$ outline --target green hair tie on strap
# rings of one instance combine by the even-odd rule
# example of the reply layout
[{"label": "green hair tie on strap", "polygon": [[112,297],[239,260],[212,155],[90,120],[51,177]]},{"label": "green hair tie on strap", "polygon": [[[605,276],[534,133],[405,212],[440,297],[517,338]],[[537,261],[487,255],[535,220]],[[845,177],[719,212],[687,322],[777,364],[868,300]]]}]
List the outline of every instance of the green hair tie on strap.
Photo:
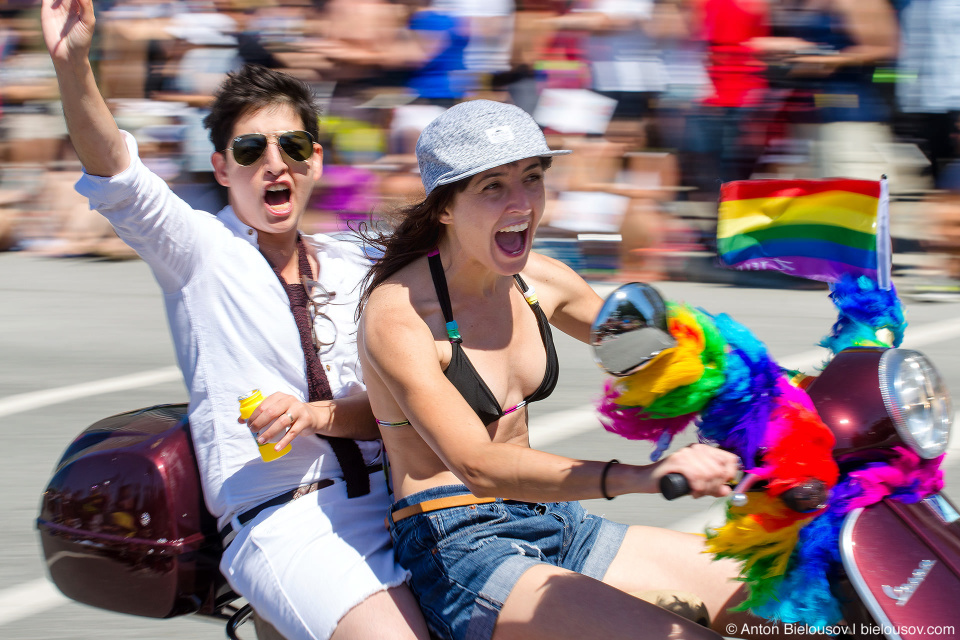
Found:
[{"label": "green hair tie on strap", "polygon": [[446,323],[446,329],[448,337],[450,341],[454,341],[461,342],[462,338],[458,328],[457,322],[455,320]]}]

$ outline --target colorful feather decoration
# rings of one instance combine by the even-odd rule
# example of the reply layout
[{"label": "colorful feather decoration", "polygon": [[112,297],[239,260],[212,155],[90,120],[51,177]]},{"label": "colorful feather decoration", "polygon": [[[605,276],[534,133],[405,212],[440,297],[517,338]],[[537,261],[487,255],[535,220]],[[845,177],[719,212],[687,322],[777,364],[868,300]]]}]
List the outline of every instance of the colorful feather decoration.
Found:
[{"label": "colorful feather decoration", "polygon": [[789,561],[797,542],[799,532],[807,517],[789,509],[783,502],[762,492],[752,494],[747,506],[739,507],[728,504],[726,523],[719,529],[708,532],[706,548],[718,558],[732,558],[742,562],[740,577],[749,587],[748,596],[738,609],[751,609],[765,603],[772,597],[787,571]]},{"label": "colorful feather decoration", "polygon": [[901,344],[906,326],[901,305],[893,286],[886,290],[879,287],[876,282],[866,277],[855,278],[848,276],[831,285],[831,299],[838,310],[838,318],[831,329],[831,333],[822,339],[819,345],[828,348],[833,355],[850,346],[891,346],[896,347]]},{"label": "colorful feather decoration", "polygon": [[[898,448],[890,461],[872,463],[842,478],[832,455],[834,436],[819,417],[804,388],[811,377],[781,369],[747,328],[723,314],[715,316],[686,306],[668,302],[668,329],[678,342],[677,347],[662,354],[654,364],[630,376],[607,383],[598,408],[604,427],[625,437],[657,443],[652,459],[657,459],[674,437],[694,421],[700,438],[740,455],[746,470],[766,482],[765,492],[751,492],[746,506],[728,506],[725,525],[708,532],[707,547],[714,555],[742,561],[741,577],[750,591],[743,607],[764,618],[821,628],[839,621],[841,613],[825,576],[838,562],[839,528],[847,512],[889,497],[912,503],[942,488],[941,460],[923,460],[907,448]],[[845,275],[831,285],[830,297],[838,310],[838,319],[820,344],[834,353],[851,346],[899,346],[906,324],[895,289],[882,289],[870,278]],[[812,479],[817,479],[831,492],[826,507],[812,513],[798,513],[787,508],[777,496]]]},{"label": "colorful feather decoration", "polygon": [[629,439],[644,439],[659,443],[654,454],[667,448],[673,435],[682,431],[713,396],[723,382],[723,362],[726,343],[712,323],[702,321],[708,316],[685,305],[668,304],[668,330],[677,342],[677,346],[662,353],[645,368],[629,376],[607,382],[598,410],[602,421],[606,429]]},{"label": "colorful feather decoration", "polygon": [[863,468],[849,473],[851,481],[858,489],[857,495],[850,500],[850,509],[868,506],[875,503],[888,496],[892,496],[905,503],[914,503],[943,489],[943,474],[940,467],[943,456],[930,460],[924,460],[912,451],[904,447],[894,447],[895,456],[891,461],[870,463]]},{"label": "colorful feather decoration", "polygon": [[785,378],[778,380],[780,394],[776,405],[770,416],[761,466],[750,471],[767,481],[767,493],[776,497],[791,488],[813,479],[820,480],[827,488],[835,485],[839,472],[832,455],[835,439],[832,432],[820,419],[808,397],[803,391],[789,385]]},{"label": "colorful feather decoration", "polygon": [[801,529],[786,574],[771,589],[770,595],[764,603],[754,606],[751,610],[754,614],[766,619],[807,624],[814,628],[821,628],[837,623],[841,618],[840,606],[832,592],[828,577],[831,573],[831,567],[840,563],[839,544],[839,531],[844,517],[849,510],[848,504],[851,490],[847,483],[841,481],[832,491],[827,510],[812,520]]},{"label": "colorful feather decoration", "polygon": [[698,411],[711,399],[723,381],[722,372],[725,343],[713,324],[702,320],[707,315],[684,305],[668,304],[668,330],[677,342],[677,346],[664,352],[645,368],[616,382],[618,395],[617,405],[642,408],[646,415],[656,418],[673,417]]},{"label": "colorful feather decoration", "polygon": [[724,383],[715,396],[705,407],[698,421],[699,431],[702,438],[715,442],[725,449],[735,453],[744,461],[754,461],[762,443],[772,409],[778,393],[777,381],[780,377],[780,369],[769,357],[763,344],[752,335],[747,328],[722,314],[713,318],[718,330],[727,340],[729,347],[726,359],[726,369]]},{"label": "colorful feather decoration", "polygon": [[827,510],[801,529],[787,572],[766,602],[751,609],[753,613],[766,619],[800,623],[819,628],[835,624],[842,618],[839,604],[832,594],[828,579],[831,567],[840,564],[839,535],[843,520],[850,511],[859,507],[867,507],[887,496],[909,503],[916,502],[940,490],[943,485],[941,465],[942,457],[932,460],[923,460],[907,449],[896,446],[894,459],[889,463],[881,462],[871,463],[864,469],[853,472],[838,483],[831,493]]}]

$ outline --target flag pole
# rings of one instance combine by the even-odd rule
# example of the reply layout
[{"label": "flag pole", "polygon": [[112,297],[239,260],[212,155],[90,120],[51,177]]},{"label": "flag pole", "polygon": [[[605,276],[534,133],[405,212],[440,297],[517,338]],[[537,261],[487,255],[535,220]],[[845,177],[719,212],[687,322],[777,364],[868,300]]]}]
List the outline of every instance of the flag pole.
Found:
[{"label": "flag pole", "polygon": [[878,202],[876,239],[877,261],[877,279],[879,287],[884,290],[889,290],[892,286],[891,278],[892,266],[892,244],[890,232],[889,207],[889,189],[886,175],[883,174],[880,181],[880,197]]}]

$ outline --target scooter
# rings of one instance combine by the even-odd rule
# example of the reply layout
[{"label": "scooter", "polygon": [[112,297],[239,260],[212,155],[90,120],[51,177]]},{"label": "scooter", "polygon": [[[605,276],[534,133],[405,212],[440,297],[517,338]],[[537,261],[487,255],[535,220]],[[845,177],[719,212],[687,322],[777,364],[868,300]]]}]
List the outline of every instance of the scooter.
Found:
[{"label": "scooter", "polygon": [[[185,404],[155,406],[104,418],[84,430],[65,451],[43,495],[37,525],[48,570],[55,585],[69,598],[106,610],[156,618],[196,615],[225,621],[227,637],[236,639],[238,626],[252,618],[261,639],[281,637],[232,591],[218,569],[222,549],[214,517],[205,509]],[[954,636],[960,621],[960,514],[946,495],[938,492],[910,505],[889,498],[850,513],[843,522],[839,553],[843,561],[830,567],[830,582],[844,610],[841,631],[846,637],[904,639]],[[897,446],[908,447],[923,459],[937,458],[946,448],[953,414],[944,383],[927,357],[915,350],[853,347],[838,353],[818,376],[807,382],[806,391],[837,441],[832,454],[844,475],[892,457]],[[634,352],[649,352],[651,334],[642,332],[644,322],[619,308],[615,325],[642,330],[618,333],[597,352],[600,360]],[[819,508],[825,500],[824,487],[808,486],[789,491],[781,498],[793,509],[801,512]],[[684,494],[685,478],[668,476],[661,488],[668,499]],[[763,485],[743,483],[733,500],[748,502]],[[623,361],[603,365],[610,370],[624,369]]]},{"label": "scooter", "polygon": [[[846,638],[904,640],[935,637],[959,637],[960,618],[960,512],[941,490],[915,500],[919,480],[915,480],[906,501],[896,494],[848,511],[842,520],[834,558],[826,570],[832,594],[839,603],[843,618],[835,625],[820,627],[772,624],[770,631],[828,633]],[[834,440],[832,456],[839,470],[838,488],[842,481],[904,458],[904,447],[913,453],[921,466],[935,462],[947,449],[954,414],[947,388],[932,362],[917,350],[883,347],[851,347],[838,351],[817,376],[805,376],[800,383]],[[651,358],[674,345],[666,330],[664,302],[650,286],[633,283],[618,288],[607,299],[593,327],[591,341],[598,364],[610,375],[623,378],[646,366]],[[777,496],[788,509],[801,514],[824,513],[830,495],[827,486],[814,479],[789,489]],[[748,474],[740,480],[730,499],[732,506],[745,507],[765,490],[765,482]],[[672,472],[661,480],[662,495],[671,500],[690,492],[686,477]]]}]

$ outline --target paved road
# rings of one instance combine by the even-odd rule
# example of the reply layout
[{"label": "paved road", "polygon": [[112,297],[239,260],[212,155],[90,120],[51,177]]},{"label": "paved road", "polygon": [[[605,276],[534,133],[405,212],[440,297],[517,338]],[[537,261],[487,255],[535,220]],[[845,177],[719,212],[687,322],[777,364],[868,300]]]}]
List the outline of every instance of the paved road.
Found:
[{"label": "paved road", "polygon": [[[0,414],[5,416],[6,459],[0,467],[0,560],[0,637],[18,640],[60,638],[83,640],[122,638],[223,638],[222,627],[191,619],[156,621],[103,612],[65,600],[47,583],[33,524],[41,493],[54,465],[71,439],[91,422],[111,414],[155,403],[185,400],[185,393],[176,371],[159,291],[146,267],[140,261],[110,262],[85,259],[44,259],[22,254],[0,254]],[[810,368],[818,359],[813,346],[829,328],[835,314],[823,290],[777,290],[670,282],[659,285],[667,297],[686,300],[713,312],[728,312],[754,330],[782,363]],[[558,343],[562,365],[561,384],[549,400],[531,407],[533,442],[551,451],[577,457],[643,463],[651,447],[622,440],[601,430],[587,408],[600,389],[602,377],[585,346],[560,336]],[[960,304],[908,304],[908,338],[932,355],[954,393],[960,395],[960,322],[955,322]],[[589,501],[589,509],[626,522],[697,528],[709,503],[686,498],[669,504],[657,496],[630,496],[611,501]],[[957,468],[948,464],[948,485],[960,486]]]}]

